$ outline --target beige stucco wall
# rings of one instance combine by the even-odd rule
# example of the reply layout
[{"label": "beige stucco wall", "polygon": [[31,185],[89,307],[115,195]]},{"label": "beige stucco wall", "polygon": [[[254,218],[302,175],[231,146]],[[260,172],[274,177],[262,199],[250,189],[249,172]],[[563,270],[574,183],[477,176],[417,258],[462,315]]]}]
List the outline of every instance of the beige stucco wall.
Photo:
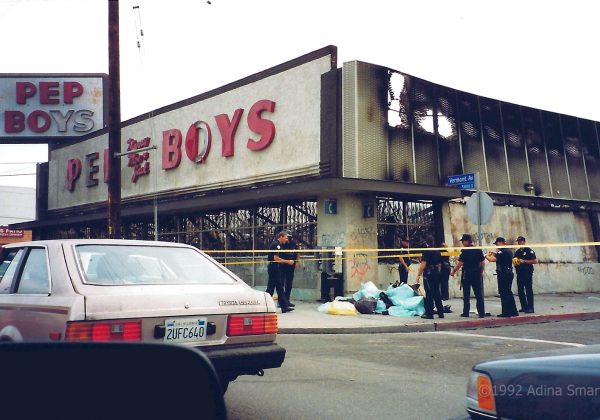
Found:
[{"label": "beige stucco wall", "polygon": [[[588,214],[567,212],[538,210],[514,207],[494,207],[494,213],[489,223],[482,226],[483,246],[490,246],[497,236],[504,236],[510,244],[514,244],[517,236],[522,235],[527,238],[527,244],[536,252],[539,262],[535,267],[534,276],[534,292],[539,293],[570,292],[600,292],[600,267],[594,246],[558,246],[562,244],[593,242],[592,230]],[[459,203],[447,203],[443,208],[443,212],[446,243],[456,246],[455,251],[460,250],[459,239],[464,232],[477,236],[477,227],[468,221],[465,204]],[[397,266],[381,264],[378,268],[377,284],[384,289],[398,278]],[[494,263],[487,263],[484,276],[484,288],[487,296],[498,294]],[[450,295],[456,297],[462,296],[462,291],[458,288],[458,275],[450,280]],[[409,274],[409,283],[414,282],[414,273]],[[513,284],[513,292],[517,291],[516,280]],[[413,264],[412,268],[416,271],[417,266]]]}]

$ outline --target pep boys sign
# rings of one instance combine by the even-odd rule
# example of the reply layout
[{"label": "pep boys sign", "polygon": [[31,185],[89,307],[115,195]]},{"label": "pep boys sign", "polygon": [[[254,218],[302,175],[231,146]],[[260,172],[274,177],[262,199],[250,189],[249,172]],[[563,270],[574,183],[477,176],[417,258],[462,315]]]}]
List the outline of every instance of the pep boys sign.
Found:
[{"label": "pep boys sign", "polygon": [[[161,169],[166,170],[173,170],[180,166],[183,156],[197,164],[202,164],[208,158],[214,140],[221,139],[221,156],[226,158],[234,156],[236,133],[245,116],[245,122],[249,130],[257,135],[252,138],[244,139],[246,148],[253,152],[258,152],[265,149],[273,142],[276,132],[275,124],[262,113],[275,113],[276,103],[271,100],[258,100],[246,111],[241,108],[236,109],[231,116],[227,114],[219,114],[212,117],[218,133],[213,134],[209,121],[199,120],[191,123],[184,134],[179,128],[164,129],[159,149],[161,153]],[[100,169],[98,162],[100,155],[98,151],[86,155],[84,162],[75,157],[68,159],[66,173],[66,186],[69,191],[75,191],[77,182],[83,174],[86,188],[98,185],[98,176]],[[127,164],[132,170],[130,179],[132,183],[136,183],[139,178],[150,173],[149,151],[145,151],[141,153],[132,153],[127,155]],[[139,140],[131,138],[127,140],[127,151],[133,151],[151,146],[153,142],[149,136]],[[104,182],[108,182],[108,150],[103,151],[104,161],[102,167]]]},{"label": "pep boys sign", "polygon": [[106,75],[0,75],[0,139],[23,138],[61,138],[81,136],[104,128],[104,115],[105,105],[104,96]]}]

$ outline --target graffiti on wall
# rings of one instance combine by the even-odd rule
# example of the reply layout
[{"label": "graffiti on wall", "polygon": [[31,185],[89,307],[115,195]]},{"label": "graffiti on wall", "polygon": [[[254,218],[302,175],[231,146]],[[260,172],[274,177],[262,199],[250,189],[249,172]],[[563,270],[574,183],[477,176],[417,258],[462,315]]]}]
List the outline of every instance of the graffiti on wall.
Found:
[{"label": "graffiti on wall", "polygon": [[594,270],[592,266],[585,266],[581,267],[577,267],[578,272],[586,276],[593,276],[594,274]]},{"label": "graffiti on wall", "polygon": [[351,260],[351,272],[350,277],[358,277],[361,281],[371,269],[368,259],[367,253],[355,253]]},{"label": "graffiti on wall", "polygon": [[358,227],[353,231],[349,235],[350,239],[350,243],[357,245],[367,243],[374,237],[376,237],[377,233],[375,228],[365,227]]},{"label": "graffiti on wall", "polygon": [[337,233],[326,234],[322,234],[321,237],[321,245],[324,246],[344,246],[345,244],[345,233],[341,232],[337,232]]}]

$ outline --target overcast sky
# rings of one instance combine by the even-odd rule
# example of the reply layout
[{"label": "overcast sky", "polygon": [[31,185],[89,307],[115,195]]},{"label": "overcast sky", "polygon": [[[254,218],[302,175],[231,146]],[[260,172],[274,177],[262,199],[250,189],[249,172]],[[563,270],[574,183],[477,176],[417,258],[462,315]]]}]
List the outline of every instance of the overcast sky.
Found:
[{"label": "overcast sky", "polygon": [[[600,58],[597,50],[600,37],[600,3],[593,0],[548,1],[518,0],[489,1],[481,0],[365,0],[210,0],[211,4],[204,0],[120,0],[121,103],[123,120],[221,86],[330,44],[338,46],[338,66],[347,61],[358,60],[386,66],[445,86],[515,103],[600,121]],[[108,2],[104,0],[0,0],[0,73],[108,73]],[[0,145],[0,185],[35,186],[35,176],[21,174],[35,172],[35,165],[29,163],[48,159],[45,145]]]}]

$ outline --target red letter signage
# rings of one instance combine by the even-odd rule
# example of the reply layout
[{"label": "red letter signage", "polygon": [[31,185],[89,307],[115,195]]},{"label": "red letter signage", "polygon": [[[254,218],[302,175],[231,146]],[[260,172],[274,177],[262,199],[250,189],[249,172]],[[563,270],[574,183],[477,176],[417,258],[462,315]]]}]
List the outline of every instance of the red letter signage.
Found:
[{"label": "red letter signage", "polygon": [[232,121],[230,121],[227,114],[221,114],[214,117],[216,121],[222,137],[222,157],[234,156],[234,140],[235,134],[243,113],[243,109],[236,109]]},{"label": "red letter signage", "polygon": [[162,169],[169,170],[178,167],[181,161],[181,155],[182,133],[177,129],[163,131],[162,158]]},{"label": "red letter signage", "polygon": [[248,139],[247,146],[250,150],[257,151],[262,150],[269,146],[273,140],[275,135],[275,126],[272,121],[260,118],[263,111],[274,112],[275,106],[275,102],[268,100],[259,100],[251,108],[248,115],[247,120],[249,128],[254,132],[261,135],[261,137],[258,141],[253,139]]}]

